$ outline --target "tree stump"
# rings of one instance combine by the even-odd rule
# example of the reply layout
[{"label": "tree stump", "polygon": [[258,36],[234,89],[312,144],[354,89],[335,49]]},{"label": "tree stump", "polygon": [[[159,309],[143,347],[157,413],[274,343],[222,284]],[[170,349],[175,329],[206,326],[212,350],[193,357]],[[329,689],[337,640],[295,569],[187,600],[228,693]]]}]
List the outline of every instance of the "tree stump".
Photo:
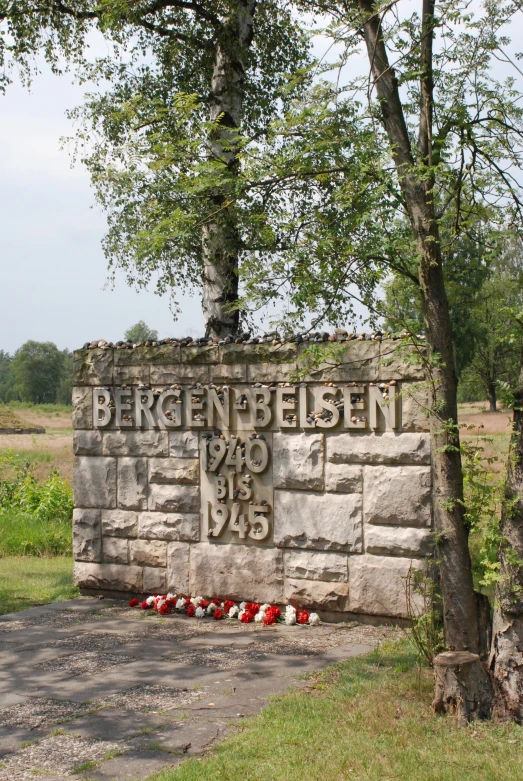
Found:
[{"label": "tree stump", "polygon": [[450,651],[439,654],[434,660],[435,682],[435,694],[433,702],[433,707],[436,713],[444,713],[456,716],[459,723],[466,723],[476,719],[488,719],[491,714],[493,699],[493,689],[491,680],[480,659],[479,655],[464,651]]}]

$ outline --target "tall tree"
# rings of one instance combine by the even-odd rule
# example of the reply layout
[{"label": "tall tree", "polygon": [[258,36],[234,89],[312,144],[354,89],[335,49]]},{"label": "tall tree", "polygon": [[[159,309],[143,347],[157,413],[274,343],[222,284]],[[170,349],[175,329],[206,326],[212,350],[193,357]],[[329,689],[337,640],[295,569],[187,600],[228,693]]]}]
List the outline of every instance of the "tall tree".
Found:
[{"label": "tall tree", "polygon": [[[80,67],[84,78],[108,79],[113,86],[106,95],[92,96],[83,114],[91,141],[96,134],[103,140],[84,155],[92,170],[100,201],[108,207],[110,228],[106,249],[112,268],[125,268],[129,281],[144,284],[156,276],[158,291],[197,286],[201,289],[206,332],[211,336],[223,337],[237,331],[240,317],[238,302],[238,260],[241,247],[235,198],[240,133],[259,136],[276,111],[285,75],[306,61],[307,42],[283,0],[212,0],[204,3],[181,0],[140,1],[135,3],[80,1],[70,5],[59,0],[13,0],[0,4],[0,17],[8,34],[0,38],[0,56],[21,66],[27,79],[31,74],[31,54],[42,50],[55,69],[59,69],[59,54]],[[112,43],[111,56],[90,64],[84,57],[85,36],[95,27]]]},{"label": "tall tree", "polygon": [[134,343],[150,341],[158,341],[158,331],[151,328],[142,320],[141,320],[126,330],[124,336],[125,339]]},{"label": "tall tree", "polygon": [[54,343],[49,342],[43,343],[29,340],[14,353],[12,366],[15,385],[15,389],[21,400],[36,403],[54,403],[63,373],[64,359],[64,354],[58,349]]}]

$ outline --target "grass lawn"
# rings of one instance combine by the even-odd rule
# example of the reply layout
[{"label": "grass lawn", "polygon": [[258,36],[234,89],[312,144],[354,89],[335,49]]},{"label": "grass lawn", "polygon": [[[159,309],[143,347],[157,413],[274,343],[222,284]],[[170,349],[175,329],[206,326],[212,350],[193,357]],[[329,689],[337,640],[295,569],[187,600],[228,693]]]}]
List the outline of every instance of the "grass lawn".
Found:
[{"label": "grass lawn", "polygon": [[306,690],[275,699],[263,712],[243,724],[240,732],[221,743],[206,758],[189,760],[177,769],[167,770],[151,777],[149,781],[291,781],[384,781],[391,779],[406,781],[492,781],[500,777],[505,781],[519,781],[523,776],[523,730],[519,726],[478,723],[461,728],[450,719],[434,716],[431,707],[433,683],[431,670],[424,668],[419,671],[414,654],[405,642],[394,646],[385,646],[369,655],[342,663],[314,676]]},{"label": "grass lawn", "polygon": [[72,558],[63,556],[51,558],[28,556],[13,556],[0,559],[0,614],[3,614],[78,596],[78,590],[72,585],[73,565]]}]

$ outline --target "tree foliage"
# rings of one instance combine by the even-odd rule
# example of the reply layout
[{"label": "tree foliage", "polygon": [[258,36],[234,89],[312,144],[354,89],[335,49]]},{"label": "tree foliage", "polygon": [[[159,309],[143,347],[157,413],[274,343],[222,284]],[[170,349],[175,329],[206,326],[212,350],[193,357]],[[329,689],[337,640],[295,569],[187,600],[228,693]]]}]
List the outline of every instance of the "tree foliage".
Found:
[{"label": "tree foliage", "polygon": [[15,393],[21,401],[36,403],[54,403],[64,370],[64,355],[53,342],[47,342],[43,343],[29,340],[15,352],[12,362],[12,369]]},{"label": "tree foliage", "polygon": [[125,340],[132,342],[135,344],[140,342],[153,341],[158,341],[158,331],[151,328],[142,320],[141,320],[126,330],[124,336]]}]

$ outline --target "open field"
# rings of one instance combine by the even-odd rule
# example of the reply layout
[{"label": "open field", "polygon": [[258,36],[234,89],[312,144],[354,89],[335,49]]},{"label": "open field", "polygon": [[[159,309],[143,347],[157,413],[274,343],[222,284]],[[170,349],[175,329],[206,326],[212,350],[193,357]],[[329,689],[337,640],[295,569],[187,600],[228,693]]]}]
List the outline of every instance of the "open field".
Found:
[{"label": "open field", "polygon": [[14,429],[31,429],[36,428],[40,430],[39,433],[44,431],[43,427],[34,423],[31,423],[11,408],[4,405],[0,405],[0,433]]},{"label": "open field", "polygon": [[72,598],[78,594],[78,590],[72,585],[72,573],[73,565],[72,558],[63,556],[50,558],[44,557],[33,557],[12,556],[0,559],[0,614],[22,610],[35,606]]},{"label": "open field", "polygon": [[[71,411],[57,405],[42,405],[42,407],[30,406],[15,410],[15,414],[19,414],[30,424],[44,426],[47,433],[38,435],[24,434],[12,434],[2,435],[0,439],[0,451],[11,449],[21,453],[34,465],[34,474],[40,480],[45,480],[51,471],[56,470],[70,483],[72,482],[72,434]],[[4,407],[0,410],[10,410],[10,407]]]},{"label": "open field", "polygon": [[461,439],[473,444],[479,440],[484,448],[485,457],[492,457],[499,459],[490,466],[491,471],[503,472],[508,452],[512,414],[509,410],[503,410],[492,413],[488,412],[488,407],[487,403],[474,402],[460,405],[458,411],[460,423],[465,424],[467,428],[461,430]]}]

